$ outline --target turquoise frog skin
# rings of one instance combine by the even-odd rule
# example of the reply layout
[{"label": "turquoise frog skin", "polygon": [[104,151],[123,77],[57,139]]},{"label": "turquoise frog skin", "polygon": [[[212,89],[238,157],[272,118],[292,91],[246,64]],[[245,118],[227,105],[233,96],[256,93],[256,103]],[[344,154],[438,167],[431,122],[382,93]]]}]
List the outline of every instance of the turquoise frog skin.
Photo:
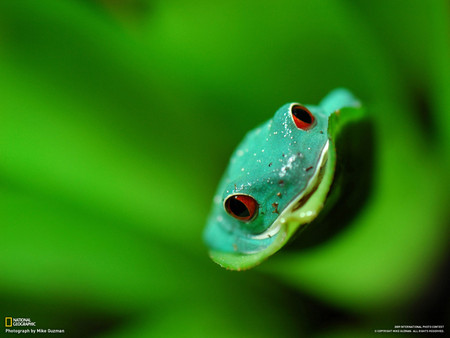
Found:
[{"label": "turquoise frog skin", "polygon": [[[214,196],[212,209],[203,235],[213,260],[226,268],[238,270],[247,269],[257,264],[281,248],[299,227],[315,218],[322,207],[332,180],[334,169],[334,152],[330,155],[333,145],[330,141],[332,137],[329,131],[329,121],[331,116],[340,113],[341,108],[350,107],[357,108],[361,105],[348,90],[336,89],[323,99],[318,106],[288,103],[279,108],[273,118],[248,133],[232,155],[230,162]],[[319,200],[312,203],[313,197],[321,192]],[[327,164],[333,167],[327,169]]]}]

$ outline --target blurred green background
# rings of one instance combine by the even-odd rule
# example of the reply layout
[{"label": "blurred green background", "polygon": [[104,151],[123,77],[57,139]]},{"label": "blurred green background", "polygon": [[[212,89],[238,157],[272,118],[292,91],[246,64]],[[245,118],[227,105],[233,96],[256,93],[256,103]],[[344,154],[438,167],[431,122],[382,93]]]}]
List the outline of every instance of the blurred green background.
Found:
[{"label": "blurred green background", "polygon": [[[216,2],[121,0],[23,1],[0,1],[0,316],[29,317],[41,328],[63,328],[69,336],[121,337],[224,336],[364,337],[372,335],[375,329],[389,329],[402,324],[444,324],[449,317],[448,276],[450,136],[450,14],[448,1],[238,1]],[[282,251],[256,269],[242,273],[225,271],[209,260],[201,235],[214,191],[230,155],[246,131],[271,117],[277,108],[286,102],[316,103],[338,85],[351,89],[365,104],[375,124],[376,147],[373,190],[368,203],[352,224],[328,241],[301,251]]]}]

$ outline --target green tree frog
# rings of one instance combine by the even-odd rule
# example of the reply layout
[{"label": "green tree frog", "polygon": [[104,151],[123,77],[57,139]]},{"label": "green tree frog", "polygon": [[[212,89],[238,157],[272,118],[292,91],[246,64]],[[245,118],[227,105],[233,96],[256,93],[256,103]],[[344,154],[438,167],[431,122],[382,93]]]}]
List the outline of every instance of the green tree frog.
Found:
[{"label": "green tree frog", "polygon": [[243,270],[253,267],[282,248],[295,233],[316,218],[324,205],[334,177],[336,158],[335,139],[342,126],[349,122],[359,119],[363,111],[359,102],[347,89],[335,89],[316,106],[296,103],[288,103],[279,108],[273,118],[248,133],[232,155],[228,166],[215,194],[211,211],[204,234],[205,241],[210,250],[210,256],[218,264],[232,270]]}]

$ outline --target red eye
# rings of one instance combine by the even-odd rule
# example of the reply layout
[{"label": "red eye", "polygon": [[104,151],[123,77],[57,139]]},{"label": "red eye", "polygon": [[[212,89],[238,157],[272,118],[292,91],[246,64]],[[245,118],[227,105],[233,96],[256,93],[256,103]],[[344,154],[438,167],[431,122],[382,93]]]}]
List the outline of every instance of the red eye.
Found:
[{"label": "red eye", "polygon": [[293,105],[291,108],[292,117],[294,121],[294,122],[299,129],[306,130],[312,128],[315,122],[315,119],[311,112],[306,108],[302,106],[298,105]]},{"label": "red eye", "polygon": [[225,208],[228,213],[236,219],[244,221],[248,221],[252,219],[256,214],[258,205],[256,201],[253,197],[246,195],[233,195],[228,198],[225,202]]}]

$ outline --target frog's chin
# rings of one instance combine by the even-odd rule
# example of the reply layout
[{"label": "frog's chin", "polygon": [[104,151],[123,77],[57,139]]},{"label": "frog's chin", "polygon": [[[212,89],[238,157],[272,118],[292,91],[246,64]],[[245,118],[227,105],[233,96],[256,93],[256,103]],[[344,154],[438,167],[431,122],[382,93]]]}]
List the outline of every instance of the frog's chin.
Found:
[{"label": "frog's chin", "polygon": [[[241,271],[254,267],[276,252],[301,228],[315,219],[322,208],[330,187],[333,176],[335,159],[334,161],[335,152],[329,151],[330,145],[328,140],[323,148],[319,159],[317,168],[307,185],[307,188],[292,201],[289,204],[281,213],[267,230],[261,233],[251,237],[251,241],[260,241],[262,248],[243,253],[234,253],[211,250],[210,255],[213,261],[228,269]],[[262,244],[270,240],[270,244],[266,245]]]}]

